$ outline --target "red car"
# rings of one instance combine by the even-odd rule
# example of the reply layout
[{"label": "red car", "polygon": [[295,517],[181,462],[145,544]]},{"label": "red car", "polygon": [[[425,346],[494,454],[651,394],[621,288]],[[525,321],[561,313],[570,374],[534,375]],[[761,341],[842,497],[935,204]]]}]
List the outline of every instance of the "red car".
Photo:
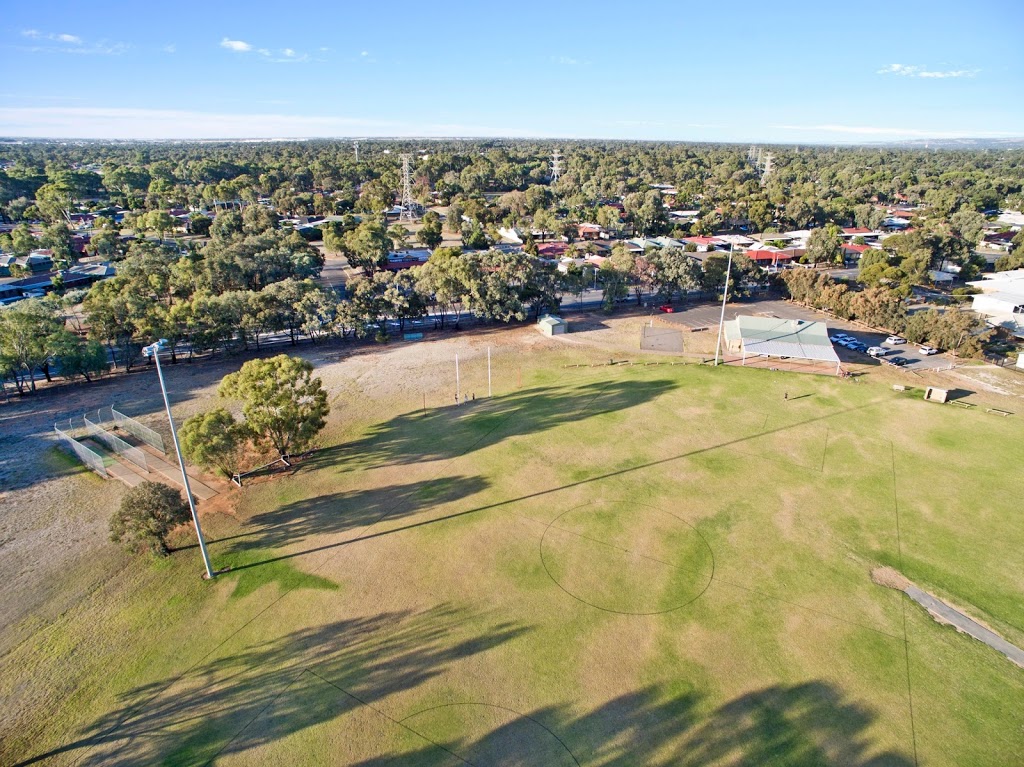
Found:
[{"label": "red car", "polygon": [[665,304],[667,305],[662,305],[658,307],[659,311],[666,313],[674,313],[675,309],[671,305]]}]

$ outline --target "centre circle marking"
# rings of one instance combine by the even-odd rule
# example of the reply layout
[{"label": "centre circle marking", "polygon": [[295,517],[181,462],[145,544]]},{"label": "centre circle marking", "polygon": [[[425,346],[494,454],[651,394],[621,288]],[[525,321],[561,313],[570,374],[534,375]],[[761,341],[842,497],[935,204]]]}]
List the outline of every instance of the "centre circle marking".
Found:
[{"label": "centre circle marking", "polygon": [[[540,541],[540,558],[547,575],[561,590],[581,603],[606,612],[628,615],[658,615],[679,610],[702,596],[713,581],[715,565],[714,554],[706,538],[690,523],[678,516],[657,507],[631,501],[623,501],[607,504],[607,508],[623,508],[629,511],[639,510],[671,518],[672,524],[693,538],[693,544],[706,553],[706,559],[697,562],[692,570],[655,556],[578,532],[562,525],[563,519],[569,514],[596,510],[597,503],[590,503],[568,509],[557,516],[547,525]],[[637,609],[622,609],[621,605],[609,604],[607,599],[587,594],[586,589],[565,583],[565,578],[560,579],[552,570],[557,561],[557,556],[551,551],[552,545],[549,541],[553,531],[578,537],[582,541],[591,543],[666,569],[693,573],[696,577],[692,588],[681,594],[679,602],[657,609],[648,609],[642,605],[637,605]],[[630,568],[630,563],[624,558],[621,564],[622,573]]]}]

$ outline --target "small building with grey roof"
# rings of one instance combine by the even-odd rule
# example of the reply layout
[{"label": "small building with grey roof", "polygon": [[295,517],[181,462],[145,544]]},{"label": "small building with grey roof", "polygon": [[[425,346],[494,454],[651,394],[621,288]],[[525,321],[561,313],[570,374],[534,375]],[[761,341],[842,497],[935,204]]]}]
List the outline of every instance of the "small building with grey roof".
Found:
[{"label": "small building with grey roof", "polygon": [[834,349],[825,323],[796,319],[786,319],[739,315],[734,319],[723,324],[727,351],[740,357],[741,364],[746,365],[750,359],[776,358],[780,360],[801,360],[828,366],[834,365],[836,375],[840,373],[840,360]]}]

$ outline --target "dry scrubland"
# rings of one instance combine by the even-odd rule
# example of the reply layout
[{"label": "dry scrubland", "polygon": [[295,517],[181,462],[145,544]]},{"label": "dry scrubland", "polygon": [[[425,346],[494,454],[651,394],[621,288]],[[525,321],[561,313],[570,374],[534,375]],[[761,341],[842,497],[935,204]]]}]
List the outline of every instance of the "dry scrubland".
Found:
[{"label": "dry scrubland", "polygon": [[[1017,644],[1024,644],[1024,530],[1019,523],[1020,415],[1002,418],[893,392],[888,370],[857,381],[695,365],[563,367],[618,358],[637,341],[638,320],[614,321],[568,340],[545,340],[529,328],[382,348],[304,347],[331,392],[334,412],[321,449],[293,472],[221,497],[205,511],[215,566],[235,568],[212,584],[203,582],[194,548],[162,561],[129,559],[106,541],[106,519],[123,489],[80,470],[52,447],[47,434],[55,414],[111,403],[158,425],[158,389],[150,372],[3,408],[0,587],[0,763],[96,764],[617,765],[677,764],[1000,765],[1019,763],[1024,753],[1024,672],[996,653],[936,622],[898,593],[871,583],[871,568],[885,565],[965,609]],[[218,380],[237,360],[169,369],[179,419],[208,405]],[[463,389],[477,401],[454,407],[454,352],[463,362]],[[486,399],[486,346],[494,347],[494,398]],[[1016,402],[989,392],[971,396],[1014,411]]]}]

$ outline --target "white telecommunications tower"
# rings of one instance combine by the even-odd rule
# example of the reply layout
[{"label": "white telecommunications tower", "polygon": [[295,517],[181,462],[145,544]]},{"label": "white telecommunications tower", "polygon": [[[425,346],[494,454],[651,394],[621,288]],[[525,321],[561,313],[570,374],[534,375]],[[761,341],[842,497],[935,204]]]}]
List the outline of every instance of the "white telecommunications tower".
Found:
[{"label": "white telecommunications tower", "polygon": [[760,181],[761,186],[765,186],[768,178],[772,170],[773,156],[771,152],[765,153],[763,169]]},{"label": "white telecommunications tower", "polygon": [[552,184],[556,183],[560,178],[562,168],[561,164],[562,156],[556,148],[552,153],[551,170],[552,171],[551,180]]},{"label": "white telecommunications tower", "polygon": [[412,154],[401,154],[402,164],[402,188],[401,211],[399,218],[400,221],[412,221],[416,218],[415,213],[415,206],[412,195],[410,164],[412,158]]},{"label": "white telecommunications tower", "polygon": [[355,154],[355,162],[358,163],[359,161],[359,141],[353,141],[354,148]]}]

